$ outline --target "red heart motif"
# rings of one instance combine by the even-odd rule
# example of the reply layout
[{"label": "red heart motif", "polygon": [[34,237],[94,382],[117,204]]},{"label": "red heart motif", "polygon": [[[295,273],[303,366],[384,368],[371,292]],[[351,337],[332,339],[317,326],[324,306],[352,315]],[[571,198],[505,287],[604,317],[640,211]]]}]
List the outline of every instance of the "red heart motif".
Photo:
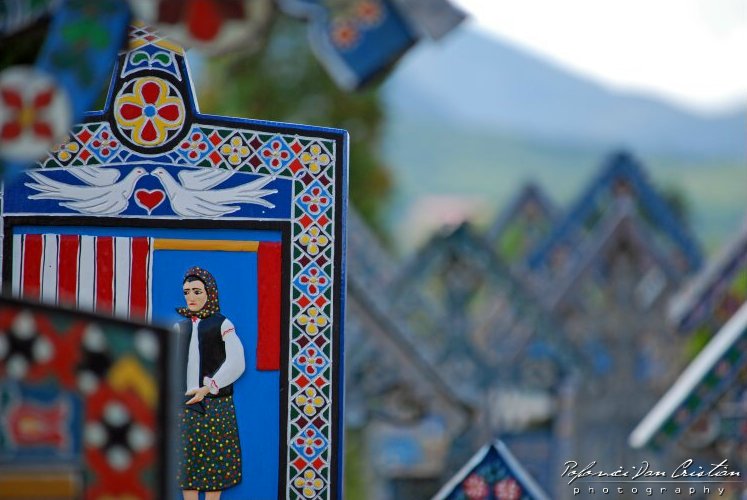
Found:
[{"label": "red heart motif", "polygon": [[159,189],[150,190],[144,189],[138,189],[135,193],[135,200],[138,205],[147,210],[148,214],[151,214],[152,210],[162,203],[165,198],[165,194],[163,190]]}]

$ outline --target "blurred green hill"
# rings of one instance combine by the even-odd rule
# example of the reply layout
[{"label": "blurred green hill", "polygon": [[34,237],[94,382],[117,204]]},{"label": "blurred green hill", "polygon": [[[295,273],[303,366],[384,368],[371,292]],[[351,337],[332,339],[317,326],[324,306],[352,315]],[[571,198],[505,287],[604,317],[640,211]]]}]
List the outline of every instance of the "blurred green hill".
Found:
[{"label": "blurred green hill", "polygon": [[[439,225],[435,217],[443,216],[448,221],[449,217],[474,216],[479,223],[486,224],[509,202],[525,181],[534,180],[561,206],[568,205],[592,178],[610,151],[608,145],[583,145],[492,133],[488,130],[474,130],[441,127],[433,122],[404,117],[387,123],[383,140],[385,161],[392,166],[395,187],[392,205],[389,210],[389,223],[402,250],[409,250]],[[717,159],[632,151],[641,160],[656,185],[665,192],[681,198],[685,205],[685,213],[706,250],[713,250],[726,241],[731,233],[738,228],[747,211],[747,167],[738,159]],[[452,206],[438,207],[439,203]]]},{"label": "blurred green hill", "polygon": [[381,88],[386,109],[382,143],[384,160],[393,171],[395,193],[388,220],[403,251],[417,245],[441,221],[456,221],[466,216],[484,223],[494,218],[526,180],[536,181],[562,208],[583,190],[610,151],[623,148],[640,159],[659,188],[682,201],[692,227],[708,251],[720,246],[741,223],[747,209],[747,132],[744,107],[706,115],[653,97],[618,92],[505,43],[466,28],[457,30],[440,43],[417,47],[401,61]]}]

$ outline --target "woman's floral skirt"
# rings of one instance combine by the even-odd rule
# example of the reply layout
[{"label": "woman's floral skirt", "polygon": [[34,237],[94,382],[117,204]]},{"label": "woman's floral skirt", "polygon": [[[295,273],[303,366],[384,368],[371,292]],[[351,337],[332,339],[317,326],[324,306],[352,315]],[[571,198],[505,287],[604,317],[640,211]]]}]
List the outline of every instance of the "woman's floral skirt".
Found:
[{"label": "woman's floral skirt", "polygon": [[190,408],[185,406],[182,421],[182,459],[179,482],[182,490],[214,491],[226,489],[241,482],[241,454],[233,395],[223,397],[207,397],[201,402],[204,413],[198,408]]}]

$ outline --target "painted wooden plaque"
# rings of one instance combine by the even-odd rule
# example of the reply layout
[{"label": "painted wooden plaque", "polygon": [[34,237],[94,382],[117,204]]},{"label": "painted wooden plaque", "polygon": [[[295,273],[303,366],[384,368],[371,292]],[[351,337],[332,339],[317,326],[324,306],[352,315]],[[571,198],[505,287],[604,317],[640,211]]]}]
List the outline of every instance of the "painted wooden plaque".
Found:
[{"label": "painted wooden plaque", "polygon": [[341,346],[343,303],[343,237],[348,137],[344,130],[212,116],[199,113],[182,49],[145,27],[131,29],[129,50],[119,55],[103,111],[92,112],[35,168],[4,186],[3,280],[5,288],[16,295],[170,326],[178,318],[173,308],[185,305],[181,287],[184,271],[195,264],[210,271],[218,283],[221,311],[233,321],[244,348],[246,369],[233,387],[242,449],[242,482],[224,492],[223,498],[340,498]]},{"label": "painted wooden plaque", "polygon": [[545,500],[550,499],[537,484],[534,479],[517,460],[502,441],[498,440],[484,445],[441,489],[432,500],[471,500],[475,499],[496,500]]},{"label": "painted wooden plaque", "polygon": [[170,339],[166,331],[140,324],[5,298],[0,300],[0,498],[45,498],[68,499],[126,498],[163,499],[169,485],[164,480],[176,463],[168,445],[174,414],[167,403],[171,398],[167,362]]},{"label": "painted wooden plaque", "polygon": [[[0,169],[6,177],[42,158],[53,145],[64,137],[65,133],[93,104],[104,88],[112,68],[112,63],[125,37],[130,17],[128,3],[123,0],[106,0],[91,2],[83,0],[54,1],[44,0],[35,1],[14,0],[0,3],[0,43],[7,52],[3,62],[14,61],[13,53],[33,42],[35,30],[44,29],[45,39],[33,65],[13,64],[0,70]],[[40,20],[50,18],[48,23]]]},{"label": "painted wooden plaque", "polygon": [[357,0],[349,2],[330,2],[315,0],[281,0],[278,5],[285,13],[309,19],[309,38],[312,49],[338,85],[344,89],[357,89],[369,82],[396,62],[400,56],[417,42],[418,36],[412,26],[391,0]]}]

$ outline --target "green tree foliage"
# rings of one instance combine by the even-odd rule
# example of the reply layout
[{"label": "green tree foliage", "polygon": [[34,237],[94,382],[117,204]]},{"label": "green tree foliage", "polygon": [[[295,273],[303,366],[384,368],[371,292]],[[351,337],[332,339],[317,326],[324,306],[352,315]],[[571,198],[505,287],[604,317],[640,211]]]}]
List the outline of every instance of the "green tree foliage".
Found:
[{"label": "green tree foliage", "polygon": [[366,490],[366,468],[365,457],[366,457],[364,432],[359,429],[354,429],[346,428],[345,433],[344,460],[344,498],[352,500],[363,500],[368,498]]},{"label": "green tree foliage", "polygon": [[205,69],[204,83],[200,93],[201,110],[208,113],[340,128],[346,129],[350,135],[349,191],[351,202],[377,231],[383,234],[380,215],[392,187],[390,173],[379,157],[378,146],[383,116],[377,88],[373,87],[359,92],[345,92],[336,87],[309,47],[306,24],[278,14],[271,28],[265,46],[251,54],[231,54],[209,61]]}]

